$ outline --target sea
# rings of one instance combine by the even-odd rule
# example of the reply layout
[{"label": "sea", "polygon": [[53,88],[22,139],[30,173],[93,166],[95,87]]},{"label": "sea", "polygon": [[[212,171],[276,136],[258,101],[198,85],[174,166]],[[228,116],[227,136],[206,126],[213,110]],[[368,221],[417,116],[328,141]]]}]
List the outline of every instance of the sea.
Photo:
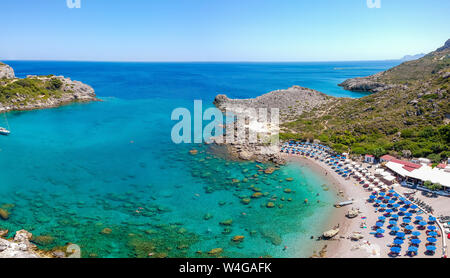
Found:
[{"label": "sea", "polygon": [[[288,88],[295,85],[311,88],[332,96],[358,98],[366,94],[346,91],[336,85],[346,79],[373,74],[398,65],[400,61],[335,62],[301,63],[154,63],[31,61],[3,61],[13,67],[17,76],[22,78],[28,75],[64,75],[92,86],[102,102],[80,103],[50,109],[20,112],[10,112],[0,116],[0,126],[9,125],[11,135],[0,137],[0,207],[9,212],[9,219],[0,219],[0,229],[8,229],[11,238],[17,230],[25,229],[33,234],[33,242],[41,249],[51,251],[63,251],[70,243],[80,247],[82,257],[89,258],[230,257],[235,258],[284,257],[310,257],[314,250],[314,239],[327,228],[337,195],[325,178],[304,166],[289,164],[270,174],[265,174],[260,170],[273,166],[259,163],[234,161],[216,153],[204,144],[175,144],[171,139],[171,130],[176,122],[170,119],[172,111],[177,108],[193,109],[193,100],[203,100],[203,109],[211,107],[216,94],[225,94],[231,98],[251,98],[274,90]],[[270,201],[274,207],[266,206]]]}]

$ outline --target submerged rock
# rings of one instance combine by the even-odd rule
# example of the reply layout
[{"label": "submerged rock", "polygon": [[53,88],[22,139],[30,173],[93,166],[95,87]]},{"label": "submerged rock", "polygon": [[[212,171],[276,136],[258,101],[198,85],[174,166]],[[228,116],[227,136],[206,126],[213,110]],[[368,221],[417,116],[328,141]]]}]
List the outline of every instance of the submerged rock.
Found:
[{"label": "submerged rock", "polygon": [[204,215],[203,219],[205,220],[209,220],[214,217],[212,216],[214,215],[212,215],[209,213],[208,213]]},{"label": "submerged rock", "polygon": [[251,197],[254,198],[258,198],[264,195],[262,194],[264,193],[259,192],[255,192],[254,195],[253,193]]},{"label": "submerged rock", "polygon": [[1,208],[0,209],[0,218],[4,220],[8,220],[10,216],[10,212],[5,209]]},{"label": "submerged rock", "polygon": [[231,219],[227,219],[229,220],[225,220],[219,223],[221,224],[219,225],[228,226],[232,225],[233,220]]},{"label": "submerged rock", "polygon": [[232,240],[234,242],[241,242],[243,241],[245,237],[241,235],[237,235],[233,237]]},{"label": "submerged rock", "polygon": [[108,228],[104,228],[100,233],[106,235],[107,235],[112,233],[112,229]]},{"label": "submerged rock", "polygon": [[52,236],[48,235],[39,235],[41,236],[32,237],[31,241],[37,244],[42,245],[48,245],[52,244],[55,240]]},{"label": "submerged rock", "polygon": [[218,255],[223,252],[223,249],[221,248],[215,248],[209,251],[208,252],[209,255]]}]

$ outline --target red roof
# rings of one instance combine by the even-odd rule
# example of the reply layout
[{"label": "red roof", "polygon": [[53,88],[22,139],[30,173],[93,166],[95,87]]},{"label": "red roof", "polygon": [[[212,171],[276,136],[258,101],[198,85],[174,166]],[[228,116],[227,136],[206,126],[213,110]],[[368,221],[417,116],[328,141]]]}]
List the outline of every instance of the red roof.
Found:
[{"label": "red roof", "polygon": [[387,161],[392,162],[403,165],[403,169],[404,169],[410,172],[416,169],[418,169],[422,167],[422,165],[400,160],[395,158],[395,157],[389,155],[385,155],[380,158],[383,159]]},{"label": "red roof", "polygon": [[380,158],[387,161],[391,161],[395,159],[396,159],[396,158],[390,155],[384,155]]},{"label": "red roof", "polygon": [[369,157],[375,157],[372,155],[367,154],[364,156]]},{"label": "red roof", "polygon": [[447,165],[442,163],[436,166],[439,168],[444,169],[448,166]]}]

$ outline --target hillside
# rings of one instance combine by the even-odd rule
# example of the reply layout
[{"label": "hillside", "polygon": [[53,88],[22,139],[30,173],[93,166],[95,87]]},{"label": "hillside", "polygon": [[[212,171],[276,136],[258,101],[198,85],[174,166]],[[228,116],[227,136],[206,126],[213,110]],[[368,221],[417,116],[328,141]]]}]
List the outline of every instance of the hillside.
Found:
[{"label": "hillside", "polygon": [[418,60],[410,61],[388,70],[372,76],[347,80],[339,85],[348,90],[372,92],[372,94],[359,99],[339,99],[330,104],[320,106],[302,114],[294,121],[283,124],[282,138],[317,139],[332,146],[338,151],[350,151],[356,154],[370,153],[378,156],[388,152],[394,154],[406,157],[427,157],[436,162],[443,160],[450,156],[450,105],[449,101],[450,75],[450,39],[444,46]]}]

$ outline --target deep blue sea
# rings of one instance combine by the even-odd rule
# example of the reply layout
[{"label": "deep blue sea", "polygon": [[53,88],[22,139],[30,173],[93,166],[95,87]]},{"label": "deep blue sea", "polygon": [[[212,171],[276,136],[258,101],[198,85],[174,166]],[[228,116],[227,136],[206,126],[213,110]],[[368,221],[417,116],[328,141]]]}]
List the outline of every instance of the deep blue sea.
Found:
[{"label": "deep blue sea", "polygon": [[[262,173],[254,162],[234,162],[218,156],[203,145],[174,145],[170,138],[171,128],[176,123],[170,120],[172,109],[179,107],[192,108],[194,99],[202,99],[205,107],[210,106],[218,92],[233,98],[255,97],[270,91],[298,85],[318,90],[333,96],[360,97],[365,94],[343,91],[337,84],[348,78],[369,75],[397,65],[398,61],[313,63],[128,63],[5,61],[14,68],[17,76],[54,74],[66,76],[91,85],[103,102],[70,105],[53,109],[6,113],[12,135],[0,137],[0,205],[11,213],[8,220],[0,220],[0,227],[13,231],[25,229],[33,233],[35,243],[42,249],[61,249],[68,243],[79,244],[84,257],[211,257],[206,253],[215,248],[222,248],[222,252],[213,256],[238,257],[299,257],[311,255],[313,246],[309,237],[323,231],[337,196],[324,179],[307,168],[296,165],[287,165],[270,175]],[[233,242],[232,238],[237,235],[245,236],[243,242]],[[270,200],[275,204],[275,208],[265,207]],[[256,192],[262,193],[260,198],[249,197]],[[199,150],[197,155],[189,154],[192,149]],[[244,204],[242,199],[250,198],[250,204]],[[285,193],[286,188],[292,189],[292,193]],[[6,125],[1,118],[0,126]],[[270,165],[258,165],[265,168]]]}]

